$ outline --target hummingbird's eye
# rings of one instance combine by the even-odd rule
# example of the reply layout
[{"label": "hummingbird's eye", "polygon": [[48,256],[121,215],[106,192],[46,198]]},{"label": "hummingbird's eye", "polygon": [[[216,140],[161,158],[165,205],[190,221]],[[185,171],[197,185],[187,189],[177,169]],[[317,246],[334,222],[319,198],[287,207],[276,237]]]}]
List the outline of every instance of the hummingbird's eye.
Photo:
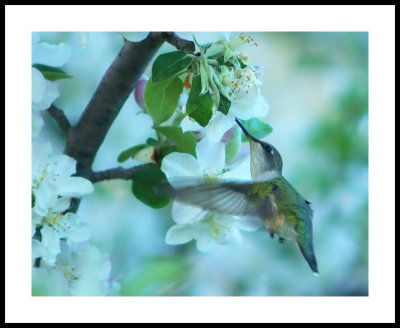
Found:
[{"label": "hummingbird's eye", "polygon": [[273,154],[273,150],[271,146],[267,144],[264,144],[264,147],[266,151],[272,154]]}]

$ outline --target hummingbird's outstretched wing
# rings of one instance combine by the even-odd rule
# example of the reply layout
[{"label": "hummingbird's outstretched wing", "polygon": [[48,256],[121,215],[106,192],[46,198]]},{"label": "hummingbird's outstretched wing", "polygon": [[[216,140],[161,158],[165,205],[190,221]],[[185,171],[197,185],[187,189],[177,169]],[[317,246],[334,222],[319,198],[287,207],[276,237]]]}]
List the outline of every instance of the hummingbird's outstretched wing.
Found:
[{"label": "hummingbird's outstretched wing", "polygon": [[267,197],[274,187],[272,185],[268,186],[259,183],[237,182],[223,182],[215,181],[211,183],[198,183],[190,185],[190,183],[182,187],[173,187],[164,185],[158,188],[158,192],[163,195],[171,198],[175,198],[179,201],[188,204],[200,207],[207,210],[218,213],[239,216],[257,216],[262,198],[260,198],[260,191],[263,197]]}]

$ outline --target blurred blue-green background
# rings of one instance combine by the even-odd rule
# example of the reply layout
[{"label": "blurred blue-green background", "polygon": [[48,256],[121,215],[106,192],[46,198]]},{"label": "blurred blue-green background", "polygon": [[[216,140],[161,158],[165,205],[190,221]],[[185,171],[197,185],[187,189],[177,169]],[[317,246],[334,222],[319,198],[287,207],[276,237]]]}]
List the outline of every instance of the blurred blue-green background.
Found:
[{"label": "blurred blue-green background", "polygon": [[[246,48],[250,64],[261,64],[264,68],[262,93],[270,104],[271,111],[264,120],[275,129],[266,139],[280,151],[283,159],[283,174],[306,199],[312,202],[314,213],[314,245],[321,276],[315,277],[293,243],[280,244],[262,229],[254,232],[242,232],[242,242],[239,247],[221,246],[211,253],[200,253],[193,242],[179,246],[169,246],[164,241],[167,229],[173,225],[170,206],[157,211],[137,201],[130,191],[131,185],[126,181],[110,181],[96,184],[94,193],[85,197],[77,213],[90,223],[92,231],[92,243],[111,256],[112,274],[121,284],[121,295],[254,296],[368,296],[368,33],[327,32],[301,33],[280,32],[264,33],[250,33],[259,46]],[[65,111],[72,124],[76,123],[94,92],[102,76],[123,45],[123,39],[119,33],[104,33],[94,32],[89,34],[87,45],[83,50],[79,33],[41,33],[42,40],[53,43],[66,42],[72,46],[72,57],[62,69],[75,78],[58,82],[61,95],[54,103]],[[139,113],[140,109],[131,95],[124,105],[97,154],[93,169],[101,170],[119,166],[117,159],[120,152],[153,136],[151,119],[148,115]],[[64,137],[50,117],[45,115],[46,127],[40,136],[41,140],[50,140],[56,152],[62,152],[65,142]],[[201,44],[222,38],[221,33],[177,33],[182,37],[191,38],[193,34]],[[165,44],[158,53],[174,50],[171,45]],[[132,161],[121,164],[127,168],[137,164]],[[151,63],[145,72],[150,75]]]}]

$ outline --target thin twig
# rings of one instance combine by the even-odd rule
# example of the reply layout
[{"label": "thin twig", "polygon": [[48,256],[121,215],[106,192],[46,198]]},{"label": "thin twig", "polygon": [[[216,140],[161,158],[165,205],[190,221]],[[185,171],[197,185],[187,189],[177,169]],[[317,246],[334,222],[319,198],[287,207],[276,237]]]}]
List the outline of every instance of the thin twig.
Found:
[{"label": "thin twig", "polygon": [[[76,125],[71,127],[63,112],[54,108],[48,111],[55,119],[64,132],[68,132],[64,153],[74,158],[77,162],[76,175],[84,177],[94,182],[112,179],[130,179],[133,173],[138,167],[129,169],[117,168],[99,172],[93,172],[91,167],[98,150],[107,134],[109,129],[132,90],[149,63],[164,42],[168,42],[180,50],[191,52],[195,50],[194,42],[182,39],[173,32],[150,32],[146,38],[139,42],[126,41],[118,54],[105,73],[96,90]],[[74,198],[74,204],[70,210],[76,213],[80,200]]]},{"label": "thin twig", "polygon": [[158,38],[163,40],[169,43],[179,50],[182,50],[187,52],[192,53],[195,51],[195,45],[193,41],[191,41],[184,39],[180,38],[175,32],[151,32],[152,37],[158,39]]},{"label": "thin twig", "polygon": [[71,127],[69,121],[65,115],[64,111],[60,109],[53,104],[47,109],[47,110],[50,115],[51,115],[58,125],[63,132],[67,135],[69,130]]},{"label": "thin twig", "polygon": [[94,172],[93,172],[86,177],[87,178],[93,183],[94,183],[106,180],[117,179],[128,180],[132,178],[133,173],[145,167],[153,166],[156,164],[150,163],[149,164],[145,164],[126,169],[121,167],[114,168],[102,171]]}]

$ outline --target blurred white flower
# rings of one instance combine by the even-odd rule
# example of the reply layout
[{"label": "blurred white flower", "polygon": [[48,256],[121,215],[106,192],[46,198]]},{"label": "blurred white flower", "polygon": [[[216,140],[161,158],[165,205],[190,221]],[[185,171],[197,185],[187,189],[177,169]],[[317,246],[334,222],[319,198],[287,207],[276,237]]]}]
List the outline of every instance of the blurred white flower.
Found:
[{"label": "blurred white flower", "polygon": [[224,62],[228,61],[231,57],[235,55],[239,57],[242,61],[246,61],[247,58],[243,52],[243,47],[251,45],[257,46],[258,45],[251,36],[243,33],[235,33],[225,32],[224,34],[225,40],[221,42],[225,47],[224,56]]},{"label": "blurred white flower", "polygon": [[80,243],[87,241],[90,237],[90,230],[88,224],[80,219],[80,218],[77,214],[69,213],[63,214],[59,212],[50,212],[50,210],[48,215],[41,218],[41,222],[37,222],[41,227],[40,234],[41,232],[41,240],[39,244],[33,240],[34,245],[32,245],[32,258],[40,257],[48,266],[54,266],[56,261],[56,256],[61,252],[60,245],[60,238],[68,238],[71,242]]},{"label": "blurred white flower", "polygon": [[57,295],[72,296],[96,296],[119,295],[120,286],[115,277],[110,277],[111,269],[111,262],[108,254],[102,254],[99,249],[92,245],[88,245],[85,249],[80,249],[73,252],[65,240],[61,244],[61,251],[57,257],[56,263],[52,266],[41,262],[40,268],[33,268],[32,282],[33,286],[33,294],[53,296]]},{"label": "blurred white flower", "polygon": [[231,103],[228,114],[224,114],[214,108],[214,112],[212,117],[206,128],[201,127],[199,124],[187,116],[182,120],[181,124],[183,132],[188,131],[199,131],[205,133],[210,142],[219,142],[224,134],[235,124],[235,117],[245,120],[267,116],[269,109],[269,105],[261,93],[260,87],[262,84],[261,80],[262,70],[261,66],[253,65],[243,69],[229,68],[225,66],[221,66],[221,72],[217,77],[220,81],[222,86],[230,97]]},{"label": "blurred white flower", "polygon": [[[222,176],[225,163],[225,151],[223,143],[210,143],[205,137],[196,145],[196,151],[197,159],[190,154],[174,152],[169,154],[163,158],[161,168],[172,185],[175,183],[174,178],[185,177],[205,177],[210,178]],[[176,223],[182,223],[195,222],[205,216],[207,212],[197,207],[181,204],[174,200],[172,214]]]},{"label": "blurred white flower", "polygon": [[231,244],[236,245],[241,242],[241,236],[237,227],[235,226],[236,220],[233,216],[229,216],[217,215],[209,212],[202,220],[192,223],[175,225],[168,230],[166,237],[166,243],[172,245],[187,243],[193,239],[196,240],[196,246],[201,251],[210,251],[218,244]]},{"label": "blurred white flower", "polygon": [[111,262],[108,254],[103,254],[99,249],[92,245],[90,245],[85,249],[71,254],[71,258],[64,262],[59,264],[61,269],[69,280],[70,291],[72,296],[104,296],[112,294],[115,295],[119,293],[119,283],[110,276],[111,270]]},{"label": "blurred white flower", "polygon": [[[32,136],[34,137],[38,136],[43,125],[43,120],[39,112],[40,111],[49,108],[51,104],[59,95],[58,89],[56,83],[46,80],[41,72],[37,68],[32,67]],[[59,67],[66,63],[69,59],[71,54],[71,49],[67,44],[61,43],[57,45],[48,44],[44,42],[40,42],[40,38],[39,33],[35,32],[32,35],[32,65],[36,64],[40,64],[55,67]]]},{"label": "blurred white flower", "polygon": [[48,143],[43,145],[33,140],[32,149],[32,235],[34,235],[38,226],[40,227],[41,239],[40,245],[34,242],[36,246],[33,250],[32,256],[42,257],[44,261],[50,265],[54,265],[56,256],[60,253],[60,238],[67,238],[74,242],[79,243],[90,238],[90,232],[88,226],[85,222],[81,221],[78,215],[70,213],[62,214],[70,206],[70,197],[80,197],[93,191],[93,187],[90,181],[81,177],[71,177],[75,172],[76,161],[70,157],[65,155],[61,155],[49,156],[51,152],[51,148]]},{"label": "blurred white flower", "polygon": [[80,38],[81,48],[82,50],[86,48],[88,42],[89,36],[89,32],[80,32],[79,35],[80,33]]},{"label": "blurred white flower", "polygon": [[81,177],[71,177],[76,171],[76,161],[72,158],[64,154],[49,156],[51,152],[51,148],[48,143],[43,145],[33,140],[32,147],[32,193],[34,197],[34,202],[33,211],[40,216],[48,215],[48,210],[56,205],[58,196],[67,197],[78,197],[90,193],[94,190],[90,181]]},{"label": "blurred white flower", "polygon": [[64,275],[63,272],[55,268],[51,268],[41,267],[37,268],[35,266],[32,270],[32,296],[66,296],[70,295],[68,284],[68,281]]},{"label": "blurred white flower", "polygon": [[[231,216],[226,216],[209,212],[198,207],[183,204],[175,200],[172,205],[172,218],[178,224],[171,227],[168,231],[166,237],[166,243],[172,245],[185,243],[195,239],[199,250],[204,251],[212,249],[214,244],[238,244],[241,240],[239,229],[248,230],[258,227],[259,224],[249,219],[244,220],[240,218]],[[203,138],[197,145],[196,150],[197,159],[188,154],[180,153],[171,153],[164,157],[161,167],[171,185],[180,184],[179,177],[188,177],[204,179],[250,179],[250,170],[248,165],[248,161],[243,160],[241,163],[231,170],[225,169],[225,147],[223,143],[211,143],[207,138]]]}]

